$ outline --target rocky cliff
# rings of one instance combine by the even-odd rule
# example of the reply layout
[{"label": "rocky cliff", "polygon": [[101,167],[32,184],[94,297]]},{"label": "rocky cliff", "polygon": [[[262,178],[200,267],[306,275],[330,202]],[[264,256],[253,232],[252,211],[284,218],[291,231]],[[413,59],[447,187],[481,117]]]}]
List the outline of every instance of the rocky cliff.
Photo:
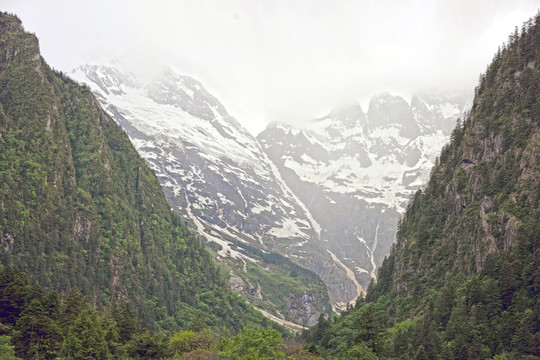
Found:
[{"label": "rocky cliff", "polygon": [[366,114],[357,103],[335,109],[325,117],[311,122],[300,128],[278,123],[271,124],[258,136],[258,140],[270,159],[274,162],[284,181],[305,205],[321,227],[321,239],[324,245],[343,265],[364,291],[376,273],[377,268],[388,253],[396,235],[397,223],[402,214],[411,195],[426,183],[437,153],[449,138],[449,131],[468,108],[466,96],[425,94],[413,96],[410,106],[403,98],[384,93],[372,98]]}]

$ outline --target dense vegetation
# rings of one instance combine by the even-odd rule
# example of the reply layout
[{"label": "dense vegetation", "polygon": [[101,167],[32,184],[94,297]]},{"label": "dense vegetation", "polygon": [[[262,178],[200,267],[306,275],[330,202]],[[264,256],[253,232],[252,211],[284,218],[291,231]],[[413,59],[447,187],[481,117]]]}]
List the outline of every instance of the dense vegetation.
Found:
[{"label": "dense vegetation", "polygon": [[0,359],[10,360],[19,358],[30,359],[131,359],[135,358],[150,359],[222,359],[227,360],[246,359],[318,359],[294,342],[284,340],[279,332],[271,327],[247,327],[235,335],[225,328],[209,329],[206,325],[204,314],[200,313],[193,319],[186,330],[165,332],[156,332],[137,319],[128,302],[114,303],[106,307],[99,313],[89,304],[85,302],[83,297],[77,290],[61,297],[55,290],[47,293],[38,285],[31,285],[27,277],[14,267],[0,268]]},{"label": "dense vegetation", "polygon": [[170,209],[155,176],[138,155],[124,132],[100,107],[89,89],[50,69],[40,56],[38,42],[34,35],[24,32],[20,20],[6,13],[0,13],[0,265],[14,265],[43,287],[67,294],[77,289],[98,309],[110,306],[111,302],[126,301],[132,304],[136,313],[145,315],[146,321],[159,329],[186,328],[198,312],[204,312],[207,325],[238,330],[247,325],[265,323],[265,318],[228,289],[228,285],[202,244]]},{"label": "dense vegetation", "polygon": [[397,242],[379,270],[377,283],[370,284],[366,297],[333,322],[321,318],[318,324],[304,335],[313,352],[346,358],[377,359],[532,359],[540,357],[540,45],[540,13],[511,35],[507,44],[495,56],[476,89],[474,105],[467,119],[454,130],[451,142],[443,149],[425,190],[419,190],[413,197],[399,226]]}]

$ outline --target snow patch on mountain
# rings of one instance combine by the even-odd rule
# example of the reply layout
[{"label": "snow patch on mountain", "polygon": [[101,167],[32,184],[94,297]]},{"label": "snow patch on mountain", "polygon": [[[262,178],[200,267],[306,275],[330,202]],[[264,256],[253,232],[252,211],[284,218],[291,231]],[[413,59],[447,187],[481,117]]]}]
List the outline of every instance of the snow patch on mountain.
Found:
[{"label": "snow patch on mountain", "polygon": [[[75,80],[88,84],[103,107],[126,131],[137,150],[155,172],[172,207],[188,219],[200,235],[215,243],[219,256],[232,258],[243,264],[255,260],[238,250],[236,243],[247,243],[266,252],[275,251],[290,257],[299,264],[323,276],[327,273],[324,266],[333,262],[330,255],[324,251],[320,241],[321,228],[308,209],[290,189],[255,138],[228,114],[224,106],[195,79],[177,74],[169,68],[149,81],[144,82],[113,67],[86,64],[70,74]],[[328,282],[350,283],[344,271],[332,271],[332,278],[322,279]],[[330,296],[337,301],[343,301],[351,297],[351,292],[345,286]]]},{"label": "snow patch on mountain", "polygon": [[362,286],[367,286],[395,238],[397,220],[404,212],[410,196],[427,182],[430,170],[442,146],[447,142],[458,117],[467,109],[465,96],[415,95],[410,104],[402,98],[385,93],[372,98],[366,114],[358,104],[335,109],[327,116],[296,127],[278,122],[271,123],[258,137],[259,142],[289,187],[307,207],[308,211],[321,226],[321,239],[328,250],[348,268],[356,270],[356,278]]},{"label": "snow patch on mountain", "polygon": [[318,274],[327,283],[334,306],[342,307],[358,295],[358,290],[368,285],[395,238],[396,224],[411,195],[426,182],[437,155],[448,139],[458,117],[466,108],[466,97],[435,94],[414,95],[410,103],[399,97],[386,94],[374,96],[366,113],[357,103],[336,108],[327,116],[297,127],[274,122],[255,139],[229,114],[221,103],[193,78],[180,75],[169,69],[155,78],[145,82],[111,67],[89,65],[79,68],[72,75],[77,80],[88,84],[103,106],[126,131],[137,149],[156,173],[172,206],[190,220],[201,235],[219,245],[219,256],[236,258],[241,262],[253,261],[231,244],[226,238],[256,246],[265,252],[276,251],[286,255]]}]

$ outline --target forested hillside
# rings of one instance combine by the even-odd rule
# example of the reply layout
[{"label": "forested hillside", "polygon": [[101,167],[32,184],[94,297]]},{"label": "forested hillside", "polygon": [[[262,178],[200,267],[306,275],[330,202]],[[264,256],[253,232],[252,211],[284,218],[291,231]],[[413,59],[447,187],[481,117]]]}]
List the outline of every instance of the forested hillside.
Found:
[{"label": "forested hillside", "polygon": [[272,360],[289,358],[316,359],[299,346],[285,346],[280,333],[272,327],[249,327],[236,334],[225,328],[211,330],[205,326],[204,317],[201,313],[193,319],[186,330],[166,332],[153,330],[136,318],[128,302],[113,303],[98,312],[92,305],[86,302],[80,292],[74,291],[62,297],[55,291],[46,292],[40,285],[31,285],[27,276],[12,266],[0,270],[0,360],[29,359],[211,359],[265,359]]},{"label": "forested hillside", "polygon": [[470,115],[453,131],[451,142],[444,147],[430,177],[427,187],[414,195],[399,226],[397,242],[379,270],[377,282],[370,285],[365,299],[360,299],[355,306],[333,323],[323,319],[304,336],[312,343],[311,351],[329,355],[340,355],[346,358],[453,359],[531,359],[540,357],[540,143],[540,13],[513,33],[480,78]]},{"label": "forested hillside", "polygon": [[222,326],[237,330],[249,324],[266,322],[264,318],[229,290],[227,283],[200,242],[170,209],[154,174],[137,154],[125,133],[101,108],[89,89],[81,86],[62,74],[51,69],[40,56],[37,37],[24,31],[19,18],[0,12],[0,262],[2,266],[13,265],[29,275],[30,281],[65,294],[77,289],[97,308],[115,301],[127,301],[152,324],[165,329],[187,327],[198,312],[204,314],[206,324],[213,327]]}]

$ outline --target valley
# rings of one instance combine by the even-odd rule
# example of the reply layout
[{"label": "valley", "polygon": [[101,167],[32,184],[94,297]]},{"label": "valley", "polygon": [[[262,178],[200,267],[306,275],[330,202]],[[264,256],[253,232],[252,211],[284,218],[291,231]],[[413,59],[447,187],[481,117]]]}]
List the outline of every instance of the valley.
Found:
[{"label": "valley", "polygon": [[[416,359],[527,360],[540,358],[540,54],[540,11],[513,31],[495,53],[472,93],[412,92],[406,97],[379,91],[365,104],[357,99],[325,111],[326,115],[300,120],[276,106],[266,127],[256,135],[250,132],[203,83],[166,65],[137,73],[120,64],[87,63],[68,73],[54,69],[43,59],[39,39],[12,13],[0,11],[0,359],[251,359],[281,360]],[[149,24],[160,4],[156,3],[140,24]],[[245,16],[234,12],[231,20],[238,26]],[[227,46],[221,47],[218,63],[226,61]],[[287,80],[289,95],[302,89]],[[205,8],[204,18],[217,9]],[[474,14],[479,24],[485,13]],[[316,33],[317,48],[323,33]],[[191,51],[203,50],[202,42]],[[254,39],[267,38],[253,32]]]},{"label": "valley", "polygon": [[[320,313],[330,314],[329,301],[334,311],[340,311],[364,292],[395,239],[396,225],[411,194],[425,184],[436,154],[449,138],[449,133],[459,117],[468,110],[468,97],[463,95],[414,95],[410,105],[402,98],[384,93],[373,98],[366,114],[357,103],[337,108],[324,118],[308,122],[301,129],[274,121],[255,138],[228,114],[224,106],[197,81],[167,68],[153,80],[143,84],[134,74],[113,67],[86,64],[69,75],[90,86],[101,104],[127,133],[140,154],[157,174],[170,204],[207,240],[216,244],[216,257],[236,279],[246,278],[243,285],[235,287],[245,299],[255,304],[249,290],[260,281],[246,271],[246,264],[271,271],[264,261],[256,260],[238,245],[245,245],[263,252],[283,256],[320,277],[328,289],[328,301],[317,290],[308,292],[316,297],[316,311],[300,318],[293,316],[289,310],[271,300],[273,289],[260,295],[259,306],[277,317],[303,325],[313,325]],[[290,294],[304,295],[291,289]],[[283,297],[278,303],[287,304]]]}]

